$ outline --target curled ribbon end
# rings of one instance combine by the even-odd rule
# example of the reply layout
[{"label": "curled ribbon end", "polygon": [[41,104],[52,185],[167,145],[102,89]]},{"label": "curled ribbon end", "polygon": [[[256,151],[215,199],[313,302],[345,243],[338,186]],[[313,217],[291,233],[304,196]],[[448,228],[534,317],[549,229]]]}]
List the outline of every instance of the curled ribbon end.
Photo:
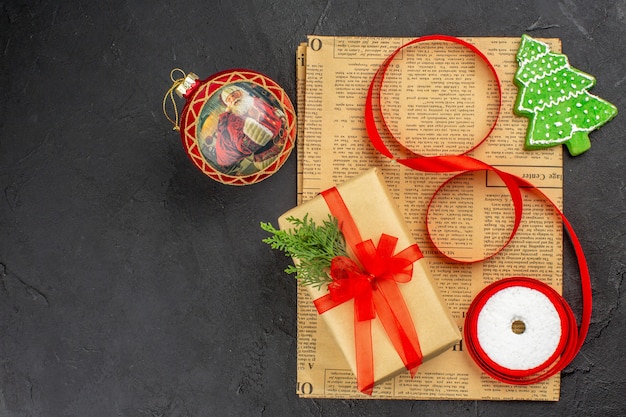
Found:
[{"label": "curled ribbon end", "polygon": [[419,362],[419,363],[412,365],[408,365],[407,368],[410,374],[411,378],[414,378],[421,364],[421,358]]}]

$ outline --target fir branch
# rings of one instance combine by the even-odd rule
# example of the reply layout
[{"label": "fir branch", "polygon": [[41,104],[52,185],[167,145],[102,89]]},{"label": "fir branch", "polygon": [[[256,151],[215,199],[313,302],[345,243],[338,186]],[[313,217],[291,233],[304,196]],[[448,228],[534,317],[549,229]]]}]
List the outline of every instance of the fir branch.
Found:
[{"label": "fir branch", "polygon": [[291,216],[286,219],[294,226],[291,230],[280,230],[268,223],[261,222],[261,228],[273,235],[262,240],[273,248],[285,252],[285,255],[297,260],[294,265],[287,266],[284,272],[295,275],[301,285],[312,285],[318,288],[332,281],[328,274],[332,259],[337,256],[346,256],[345,240],[339,228],[337,219],[329,215],[328,220],[324,220],[319,226],[306,214],[302,220]]}]

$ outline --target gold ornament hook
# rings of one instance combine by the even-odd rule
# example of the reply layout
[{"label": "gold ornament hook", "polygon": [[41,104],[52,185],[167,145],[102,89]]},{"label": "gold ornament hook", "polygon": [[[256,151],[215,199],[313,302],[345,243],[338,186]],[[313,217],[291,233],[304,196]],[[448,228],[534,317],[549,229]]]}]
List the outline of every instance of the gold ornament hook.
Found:
[{"label": "gold ornament hook", "polygon": [[[162,105],[165,117],[174,125],[173,130],[180,131],[178,108],[174,96],[175,91],[179,97],[183,97],[184,93],[193,85],[198,78],[197,74],[191,73],[186,74],[182,69],[176,68],[171,70],[170,74],[170,78],[173,84],[172,85],[165,94]],[[167,102],[168,96],[173,106],[175,117],[171,118],[167,111]],[[174,78],[177,72],[181,73],[182,77],[178,78]]]},{"label": "gold ornament hook", "polygon": [[[173,130],[179,131],[180,129],[178,122],[179,122],[179,117],[177,105],[173,95],[174,91],[183,83],[184,79],[185,72],[179,68],[171,69],[170,78],[173,83],[166,93],[163,100],[162,106],[163,112],[166,118],[174,125]],[[167,111],[167,102],[168,96],[174,108],[175,117],[173,120],[169,115]],[[177,72],[181,72],[184,76],[181,78],[174,78],[174,74]]]}]

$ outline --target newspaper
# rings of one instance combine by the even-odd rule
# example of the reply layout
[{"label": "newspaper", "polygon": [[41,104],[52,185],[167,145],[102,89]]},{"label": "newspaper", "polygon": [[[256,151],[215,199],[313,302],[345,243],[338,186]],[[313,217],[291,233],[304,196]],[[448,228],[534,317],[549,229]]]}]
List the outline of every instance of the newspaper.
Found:
[{"label": "newspaper", "polygon": [[[369,143],[363,116],[367,89],[377,69],[388,55],[412,38],[380,38],[311,36],[297,49],[298,161],[298,203],[307,201],[321,191],[344,181],[372,167],[379,167],[417,242],[424,254],[431,272],[461,331],[465,313],[474,296],[489,283],[510,276],[528,276],[542,280],[560,292],[562,287],[562,225],[555,217],[550,206],[532,193],[524,193],[524,214],[521,226],[512,242],[501,252],[486,261],[468,264],[447,260],[431,245],[426,228],[426,208],[432,196],[451,174],[422,173],[407,168],[379,154]],[[392,132],[407,147],[422,155],[457,154],[471,148],[487,134],[497,112],[497,84],[487,65],[468,49],[447,42],[424,42],[402,50],[390,65],[381,93],[381,109]],[[457,259],[478,259],[494,253],[508,239],[514,219],[512,204],[506,188],[493,174],[480,171],[453,180],[437,194],[429,220],[430,230],[440,250]],[[562,207],[562,147],[530,152],[523,149],[528,119],[516,116],[512,112],[517,92],[513,79],[517,66],[515,56],[521,38],[463,38],[481,51],[496,69],[502,87],[502,105],[495,131],[469,155],[528,180]],[[472,361],[462,341],[450,350],[423,364],[413,380],[407,372],[376,386],[372,399],[559,400],[560,375],[531,386],[517,386],[501,383],[484,374]],[[316,311],[305,289],[298,290],[297,394],[303,397],[345,398],[370,398],[357,391],[354,376]],[[542,39],[556,52],[562,50],[559,39]]]}]

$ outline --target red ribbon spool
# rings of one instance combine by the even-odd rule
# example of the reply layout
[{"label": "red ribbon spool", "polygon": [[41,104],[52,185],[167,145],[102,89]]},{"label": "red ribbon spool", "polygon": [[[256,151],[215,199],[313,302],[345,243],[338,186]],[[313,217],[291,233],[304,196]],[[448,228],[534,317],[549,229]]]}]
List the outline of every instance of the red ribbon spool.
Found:
[{"label": "red ribbon spool", "polygon": [[[458,173],[441,185],[434,194],[429,203],[426,216],[426,226],[428,235],[434,247],[444,256],[457,262],[466,263],[480,262],[498,254],[512,241],[522,220],[523,204],[521,189],[529,190],[549,202],[558,214],[565,227],[572,242],[577,259],[581,278],[582,298],[582,313],[580,326],[576,327],[576,322],[566,301],[557,293],[551,294],[550,298],[563,319],[564,343],[560,344],[552,359],[538,368],[523,372],[507,369],[494,363],[477,344],[476,321],[480,309],[485,303],[484,298],[485,294],[492,294],[503,286],[531,285],[548,294],[545,283],[532,278],[510,278],[498,281],[485,289],[474,301],[468,310],[464,330],[464,338],[471,356],[482,370],[493,378],[509,384],[530,384],[542,381],[559,372],[571,362],[581,348],[589,328],[592,305],[591,281],[583,250],[573,228],[563,213],[543,192],[527,181],[467,155],[479,146],[491,135],[497,124],[497,116],[485,137],[468,150],[459,155],[425,156],[413,152],[396,139],[386,123],[381,109],[380,116],[385,133],[396,142],[407,157],[396,158],[385,144],[379,131],[375,120],[373,104],[375,97],[379,108],[381,108],[380,93],[388,67],[398,53],[405,48],[422,42],[435,41],[454,43],[465,47],[478,56],[488,67],[496,81],[499,95],[498,114],[501,106],[501,85],[496,70],[485,55],[473,45],[465,41],[454,37],[442,35],[432,35],[415,39],[397,48],[380,66],[370,84],[366,98],[365,115],[366,128],[372,145],[382,154],[408,167],[422,172],[441,173]],[[468,261],[451,257],[442,252],[432,238],[428,220],[432,203],[437,194],[451,181],[461,175],[476,171],[488,171],[497,175],[505,183],[513,203],[515,217],[513,227],[507,241],[493,253],[483,258]]]},{"label": "red ribbon spool", "polygon": [[[576,320],[570,307],[562,296],[549,286],[539,280],[522,277],[516,277],[499,280],[486,287],[476,296],[467,312],[464,330],[464,335],[467,349],[470,355],[483,371],[496,379],[510,384],[527,385],[543,381],[563,369],[576,355],[579,349],[578,342]],[[496,297],[506,289],[525,288],[541,293],[552,305],[558,315],[560,326],[560,335],[558,343],[550,353],[548,357],[536,366],[507,366],[497,359],[485,349],[485,341],[480,337],[479,327],[480,315],[484,311],[488,302]],[[514,306],[520,314],[524,316],[524,307]],[[523,337],[523,333],[533,329],[525,329],[512,338]],[[534,323],[535,327],[540,327],[543,323]],[[533,352],[526,352],[529,356],[533,356]],[[511,334],[519,333],[511,329]],[[536,346],[545,342],[541,340]]]}]

